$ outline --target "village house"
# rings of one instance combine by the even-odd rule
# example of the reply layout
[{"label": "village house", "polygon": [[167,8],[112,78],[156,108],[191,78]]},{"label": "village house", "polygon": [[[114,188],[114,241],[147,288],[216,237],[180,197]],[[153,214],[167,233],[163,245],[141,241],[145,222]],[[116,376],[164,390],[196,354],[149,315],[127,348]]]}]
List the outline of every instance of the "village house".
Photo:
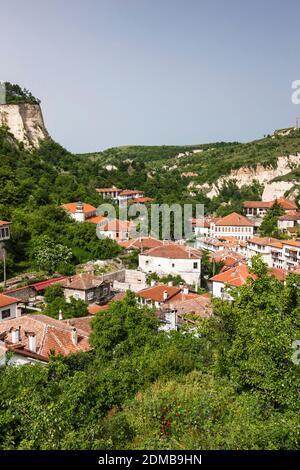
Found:
[{"label": "village house", "polygon": [[10,238],[10,228],[11,222],[0,220],[0,243],[3,241],[9,240]]},{"label": "village house", "polygon": [[300,230],[300,212],[294,211],[291,211],[287,212],[283,215],[278,217],[277,222],[278,230],[287,232],[289,228],[295,228],[299,230]]},{"label": "village house", "polygon": [[165,244],[159,247],[155,247],[139,255],[139,267],[143,272],[150,273],[155,272],[160,276],[169,274],[174,276],[179,275],[188,284],[198,286],[200,285],[201,271],[201,259],[202,253],[200,250],[182,245],[172,244]]},{"label": "village house", "polygon": [[[25,315],[19,318],[11,319],[4,322],[0,322],[0,364],[3,365],[6,363],[6,353],[12,353],[7,364],[19,365],[36,362],[47,363],[51,353],[60,354],[64,356],[81,351],[87,351],[91,349],[88,341],[89,333],[86,328],[82,329],[62,320],[57,320],[42,314],[36,314],[32,315]],[[90,317],[82,319],[76,319],[77,322],[84,319],[84,322],[90,322],[92,318]]]},{"label": "village house", "polygon": [[5,242],[10,239],[10,228],[11,222],[0,220],[0,260],[2,260],[4,256],[4,250]]},{"label": "village house", "polygon": [[206,218],[192,218],[191,221],[192,225],[192,229],[193,235],[194,233],[196,237],[208,237],[210,234],[210,220]]},{"label": "village house", "polygon": [[[139,199],[144,198],[144,191],[139,190],[135,190],[125,189],[126,190],[119,189],[113,186],[114,187],[108,188],[97,188],[96,191],[105,199],[111,199],[119,202],[119,204]],[[142,201],[144,202],[148,202],[150,201]]]},{"label": "village house", "polygon": [[135,226],[134,222],[126,220],[114,219],[107,220],[97,227],[97,233],[100,238],[110,238],[118,242],[129,240],[131,231],[133,230]]},{"label": "village house", "polygon": [[64,204],[61,206],[69,215],[69,216],[77,222],[84,222],[88,220],[89,219],[96,217],[96,213],[97,209],[93,206],[89,204],[83,203],[81,201],[77,202]]},{"label": "village house", "polygon": [[[210,278],[211,285],[211,289],[213,297],[228,300],[232,300],[232,297],[226,288],[229,287],[240,287],[246,284],[247,279],[257,279],[256,275],[249,272],[249,269],[246,263],[240,262],[239,264],[229,269],[225,266],[222,269],[220,273]],[[269,269],[269,275],[274,277],[280,282],[284,282],[287,274],[288,274],[286,270],[281,269],[273,267]]]},{"label": "village house", "polygon": [[283,259],[283,269],[291,270],[292,269],[296,267],[300,264],[300,240],[296,239],[298,240],[282,240],[282,247],[281,252]]},{"label": "village house", "polygon": [[234,212],[226,216],[210,222],[210,233],[212,237],[219,238],[223,236],[229,236],[237,238],[239,240],[247,240],[253,237],[254,229],[254,223],[247,218],[235,212]]},{"label": "village house", "polygon": [[200,295],[194,292],[190,292],[187,286],[172,286],[170,282],[170,285],[161,284],[153,285],[136,293],[139,303],[143,306],[148,306],[156,309],[159,320],[160,319],[161,325],[160,329],[165,331],[176,330],[182,320],[182,316],[186,314],[193,314],[205,318],[209,317],[212,311],[210,297],[206,295]]},{"label": "village house", "polygon": [[110,287],[110,283],[106,281],[103,281],[102,277],[96,276],[92,274],[86,273],[82,273],[77,275],[71,276],[65,279],[61,284],[64,291],[65,300],[69,301],[72,297],[76,299],[80,299],[84,301],[89,304],[94,303],[102,304],[107,302],[111,299]]},{"label": "village house", "polygon": [[[252,218],[252,217],[256,218],[263,218],[268,210],[273,206],[276,200],[271,201],[245,201],[243,204],[246,216]],[[294,202],[289,200],[285,198],[277,198],[277,202],[285,212],[293,211],[297,211],[297,206]]]},{"label": "village house", "polygon": [[236,266],[232,268],[223,270],[218,274],[209,279],[212,286],[212,293],[213,297],[218,298],[229,300],[232,300],[232,297],[228,291],[227,293],[226,287],[239,287],[245,284],[249,277],[255,280],[255,275],[249,273],[247,265],[243,263],[241,263]]},{"label": "village house", "polygon": [[[275,251],[273,250],[278,248],[278,244],[280,241],[275,238],[269,237],[254,237],[247,242],[247,259],[250,260],[253,256],[260,255],[263,261],[270,267],[274,267],[274,262],[272,254]],[[276,266],[279,267],[281,266]]]},{"label": "village house", "polygon": [[119,241],[119,245],[127,251],[136,250],[138,250],[142,252],[145,250],[163,245],[164,243],[163,241],[155,238],[149,237],[139,237],[139,238],[122,241]]},{"label": "village house", "polygon": [[0,294],[0,322],[9,320],[10,319],[15,318],[19,315],[18,306],[19,302],[21,302],[17,298],[9,296],[5,294]]},{"label": "village house", "polygon": [[104,198],[102,199],[117,199],[122,190],[114,186],[110,187],[112,188],[97,188],[96,191],[98,193]]}]

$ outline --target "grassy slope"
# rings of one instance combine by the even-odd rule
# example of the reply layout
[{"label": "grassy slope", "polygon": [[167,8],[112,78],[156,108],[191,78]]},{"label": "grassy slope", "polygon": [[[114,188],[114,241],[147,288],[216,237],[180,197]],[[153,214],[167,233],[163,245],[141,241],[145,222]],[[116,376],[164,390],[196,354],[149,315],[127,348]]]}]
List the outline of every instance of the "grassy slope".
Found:
[{"label": "grassy slope", "polygon": [[[279,156],[293,154],[300,151],[300,131],[296,131],[287,136],[280,136],[276,135],[274,138],[268,137],[248,143],[227,143],[221,142],[217,143],[188,146],[131,146],[107,149],[103,152],[81,155],[99,163],[106,164],[113,164],[119,169],[128,160],[133,160],[136,164],[141,163],[145,165],[145,169],[158,172],[158,170],[160,175],[171,173],[163,167],[177,165],[177,169],[173,170],[175,174],[179,175],[182,172],[192,171],[198,173],[198,177],[191,178],[200,183],[215,181],[218,177],[227,173],[232,169],[240,168],[242,166],[253,167],[259,163],[265,165],[275,165]],[[190,151],[190,155],[180,158],[176,158],[176,154]],[[204,152],[193,154],[191,151],[195,149],[202,149]],[[298,178],[297,171],[295,176]]]}]

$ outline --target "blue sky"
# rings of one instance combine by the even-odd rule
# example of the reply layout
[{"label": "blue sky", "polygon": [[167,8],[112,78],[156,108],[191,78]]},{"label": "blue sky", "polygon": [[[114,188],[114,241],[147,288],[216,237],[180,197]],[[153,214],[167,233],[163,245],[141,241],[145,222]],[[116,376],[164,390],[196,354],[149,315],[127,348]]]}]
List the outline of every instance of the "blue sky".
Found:
[{"label": "blue sky", "polygon": [[156,145],[167,144],[190,144],[224,140],[244,141],[258,138],[276,129],[293,125],[296,117],[300,115],[300,107],[291,103],[291,82],[300,78],[299,54],[300,44],[300,2],[295,0],[278,1],[274,0],[133,0],[11,0],[0,4],[1,40],[0,80],[8,80],[26,87],[41,99],[46,125],[53,138],[73,152],[91,152],[114,146],[134,144]]}]

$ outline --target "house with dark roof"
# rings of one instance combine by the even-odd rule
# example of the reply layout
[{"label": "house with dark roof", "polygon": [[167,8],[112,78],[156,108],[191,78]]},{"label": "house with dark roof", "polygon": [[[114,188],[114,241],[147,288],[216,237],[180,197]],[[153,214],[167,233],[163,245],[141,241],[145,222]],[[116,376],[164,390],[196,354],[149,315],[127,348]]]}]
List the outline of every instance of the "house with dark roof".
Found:
[{"label": "house with dark roof", "polygon": [[64,291],[64,295],[67,301],[71,298],[80,299],[84,301],[89,304],[95,303],[99,304],[103,304],[108,302],[111,298],[110,287],[110,283],[103,280],[101,276],[96,276],[92,274],[88,273],[83,273],[76,275],[65,278],[65,279],[61,284]]}]

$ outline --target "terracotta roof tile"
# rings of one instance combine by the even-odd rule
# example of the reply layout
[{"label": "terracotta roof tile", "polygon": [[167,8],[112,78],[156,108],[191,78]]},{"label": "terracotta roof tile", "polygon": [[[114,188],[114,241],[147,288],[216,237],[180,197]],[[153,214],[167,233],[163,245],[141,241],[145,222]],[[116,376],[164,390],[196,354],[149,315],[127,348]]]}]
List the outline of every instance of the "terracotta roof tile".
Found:
[{"label": "terracotta roof tile", "polygon": [[215,224],[217,226],[254,226],[254,223],[247,218],[235,212],[234,212],[230,214],[217,220]]},{"label": "terracotta roof tile", "polygon": [[[175,296],[176,294],[180,293],[181,289],[179,287],[164,285],[165,284],[160,284],[153,287],[147,288],[137,292],[137,296],[154,301],[163,302],[164,302]],[[165,291],[168,295],[168,299],[164,300],[164,293]]]},{"label": "terracotta roof tile", "polygon": [[20,302],[20,300],[16,298],[4,294],[0,294],[0,308],[2,308]]},{"label": "terracotta roof tile", "polygon": [[201,259],[201,254],[202,254],[201,250],[196,249],[188,247],[182,245],[170,244],[166,244],[159,247],[152,248],[144,253],[142,255],[157,257],[173,259],[193,259],[197,260]]},{"label": "terracotta roof tile", "polygon": [[[68,204],[63,204],[62,207],[66,210],[72,213],[75,213],[78,203],[66,203]],[[97,209],[93,206],[89,204],[84,203],[83,206],[83,211],[84,213],[95,212]]]},{"label": "terracotta roof tile", "polygon": [[[53,350],[57,354],[67,355],[74,352],[82,351],[86,351],[90,349],[87,331],[77,328],[77,344],[73,344],[72,337],[74,326],[69,325],[63,321],[54,319],[42,314],[32,314],[5,321],[0,323],[0,333],[7,332],[6,341],[12,346],[11,337],[11,329],[21,327],[21,341],[13,347],[20,347],[28,351],[29,350],[28,337],[25,332],[34,332],[36,335],[36,353],[47,358]],[[78,322],[83,319],[75,319]],[[88,321],[84,319],[86,323]]]}]

